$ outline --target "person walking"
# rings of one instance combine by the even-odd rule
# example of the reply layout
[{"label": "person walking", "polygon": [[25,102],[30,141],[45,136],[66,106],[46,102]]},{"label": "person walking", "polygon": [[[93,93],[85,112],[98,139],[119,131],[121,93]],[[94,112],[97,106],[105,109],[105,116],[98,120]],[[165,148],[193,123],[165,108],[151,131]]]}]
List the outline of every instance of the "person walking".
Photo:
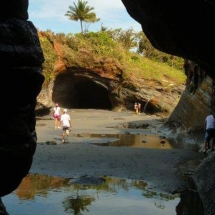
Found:
[{"label": "person walking", "polygon": [[136,101],[134,104],[134,109],[136,114],[138,114],[138,103]]},{"label": "person walking", "polygon": [[67,109],[65,109],[64,108],[63,113],[61,116],[62,130],[63,128],[62,137],[62,143],[65,143],[65,138],[67,134],[68,130],[69,131],[71,127],[71,120],[70,116],[67,112]]},{"label": "person walking", "polygon": [[204,127],[205,134],[204,137],[205,142],[204,143],[204,148],[203,152],[205,153],[210,146],[210,144],[211,138],[213,142],[212,143],[211,150],[213,150],[213,147],[215,143],[215,114],[212,114],[212,113],[208,115],[205,120]]},{"label": "person walking", "polygon": [[61,127],[61,123],[60,119],[61,115],[61,109],[58,104],[59,103],[56,103],[54,109],[53,107],[53,111],[54,125],[56,130],[57,128],[60,129]]},{"label": "person walking", "polygon": [[141,104],[139,102],[137,105],[138,110],[138,114],[140,114],[141,110]]}]

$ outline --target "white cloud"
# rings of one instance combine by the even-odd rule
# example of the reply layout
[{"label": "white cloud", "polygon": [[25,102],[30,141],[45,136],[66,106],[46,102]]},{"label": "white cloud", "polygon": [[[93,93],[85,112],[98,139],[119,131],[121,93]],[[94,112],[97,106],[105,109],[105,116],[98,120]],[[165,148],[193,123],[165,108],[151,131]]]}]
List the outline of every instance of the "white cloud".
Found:
[{"label": "white cloud", "polygon": [[29,4],[29,18],[37,18],[41,19],[45,18],[52,19],[59,18],[57,19],[64,17],[64,15],[68,9],[68,0],[60,0],[62,1],[54,0],[50,1],[44,0],[31,0]]},{"label": "white cloud", "polygon": [[113,1],[109,0],[88,0],[88,5],[92,6],[96,9],[94,10],[113,10],[120,9],[124,8],[124,6],[122,2],[120,1],[122,0],[114,0],[114,4]]},{"label": "white cloud", "polygon": [[[66,33],[68,32],[68,28],[72,28],[72,26],[76,26],[77,23],[68,19],[68,18],[65,14],[69,8],[69,6],[73,6],[73,2],[77,2],[77,0],[72,1],[64,0],[50,0],[52,1],[44,0],[30,0],[29,3],[29,18],[39,29],[44,30],[50,29],[54,31],[62,31]],[[94,7],[94,11],[99,18],[101,22],[90,25],[90,31],[94,26],[95,30],[99,30],[102,24],[104,26],[112,29],[119,28],[127,29],[132,27],[140,30],[140,25],[134,20],[130,16],[127,12],[121,0],[114,0],[114,4],[112,0],[85,0],[88,2],[88,6]],[[72,30],[78,32],[81,30],[76,28]],[[70,23],[73,22],[73,24]]]}]

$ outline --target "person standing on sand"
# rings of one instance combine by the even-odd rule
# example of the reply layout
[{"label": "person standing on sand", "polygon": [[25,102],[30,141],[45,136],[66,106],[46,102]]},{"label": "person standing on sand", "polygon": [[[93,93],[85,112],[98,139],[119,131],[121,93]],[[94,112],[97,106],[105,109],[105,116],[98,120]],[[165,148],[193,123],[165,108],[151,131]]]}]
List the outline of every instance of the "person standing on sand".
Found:
[{"label": "person standing on sand", "polygon": [[69,114],[67,114],[67,109],[65,109],[64,108],[63,113],[60,120],[61,120],[62,124],[63,131],[62,136],[62,143],[65,143],[65,140],[66,132],[70,130],[71,126],[71,119]]},{"label": "person standing on sand", "polygon": [[214,140],[212,140],[213,142],[211,148],[212,151],[213,149],[213,147],[215,143],[215,115],[211,113],[211,114],[208,115],[205,120],[204,129],[205,133],[204,140],[205,138],[204,148],[203,152],[205,153],[210,146],[210,142],[212,138]]},{"label": "person standing on sand", "polygon": [[61,109],[58,104],[59,103],[56,103],[54,109],[53,107],[53,111],[54,125],[56,130],[57,128],[60,129],[61,127],[61,123],[60,119],[61,115]]},{"label": "person standing on sand", "polygon": [[140,114],[141,110],[141,104],[139,102],[137,105],[138,110],[138,114]]},{"label": "person standing on sand", "polygon": [[135,113],[138,114],[138,105],[135,101],[134,107]]}]

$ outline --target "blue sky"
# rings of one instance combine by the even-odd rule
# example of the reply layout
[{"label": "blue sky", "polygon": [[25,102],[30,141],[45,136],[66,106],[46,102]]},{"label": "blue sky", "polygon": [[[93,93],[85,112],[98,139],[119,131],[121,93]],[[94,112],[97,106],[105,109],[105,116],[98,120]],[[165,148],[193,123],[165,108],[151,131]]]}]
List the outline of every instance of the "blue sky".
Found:
[{"label": "blue sky", "polygon": [[[28,10],[29,16],[29,21],[32,21],[37,29],[43,31],[50,30],[55,33],[78,33],[81,31],[80,26],[80,21],[75,21],[69,20],[65,13],[69,10],[69,6],[73,6],[73,2],[77,3],[78,0],[29,0],[29,6]],[[120,28],[124,30],[132,28],[136,32],[142,31],[140,24],[132,18],[130,16],[127,12],[125,7],[121,1],[122,0],[83,0],[88,2],[87,5],[95,8],[94,9],[93,12],[95,12],[100,21],[96,23],[90,24],[89,31],[99,31],[101,28],[101,26],[107,27],[109,29],[113,29]]]}]

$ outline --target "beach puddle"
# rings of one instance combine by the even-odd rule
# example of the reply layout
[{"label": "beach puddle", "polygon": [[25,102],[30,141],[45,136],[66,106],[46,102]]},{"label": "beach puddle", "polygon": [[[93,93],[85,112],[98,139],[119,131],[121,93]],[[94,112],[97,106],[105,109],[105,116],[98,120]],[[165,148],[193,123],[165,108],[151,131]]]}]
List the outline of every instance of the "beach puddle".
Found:
[{"label": "beach puddle", "polygon": [[181,144],[177,143],[172,139],[168,139],[163,136],[161,136],[150,134],[88,134],[89,139],[90,138],[97,138],[97,141],[92,141],[92,144],[99,146],[123,147],[133,147],[142,148],[163,149],[170,149],[177,148],[193,150],[198,150],[199,146],[196,144]]},{"label": "beach puddle", "polygon": [[83,176],[79,178],[72,179],[68,179],[37,174],[28,174],[23,180],[19,187],[12,193],[2,198],[7,210],[10,215],[36,215],[40,214],[45,215],[114,215],[129,215],[133,214],[142,215],[150,215],[154,214],[159,215],[183,215],[183,211],[190,211],[190,214],[204,215],[200,211],[203,211],[200,198],[192,193],[184,193],[182,198],[177,194],[173,195],[155,192],[147,188],[147,183],[143,181],[133,180],[128,180],[109,177],[104,177],[98,178],[87,176]]}]

